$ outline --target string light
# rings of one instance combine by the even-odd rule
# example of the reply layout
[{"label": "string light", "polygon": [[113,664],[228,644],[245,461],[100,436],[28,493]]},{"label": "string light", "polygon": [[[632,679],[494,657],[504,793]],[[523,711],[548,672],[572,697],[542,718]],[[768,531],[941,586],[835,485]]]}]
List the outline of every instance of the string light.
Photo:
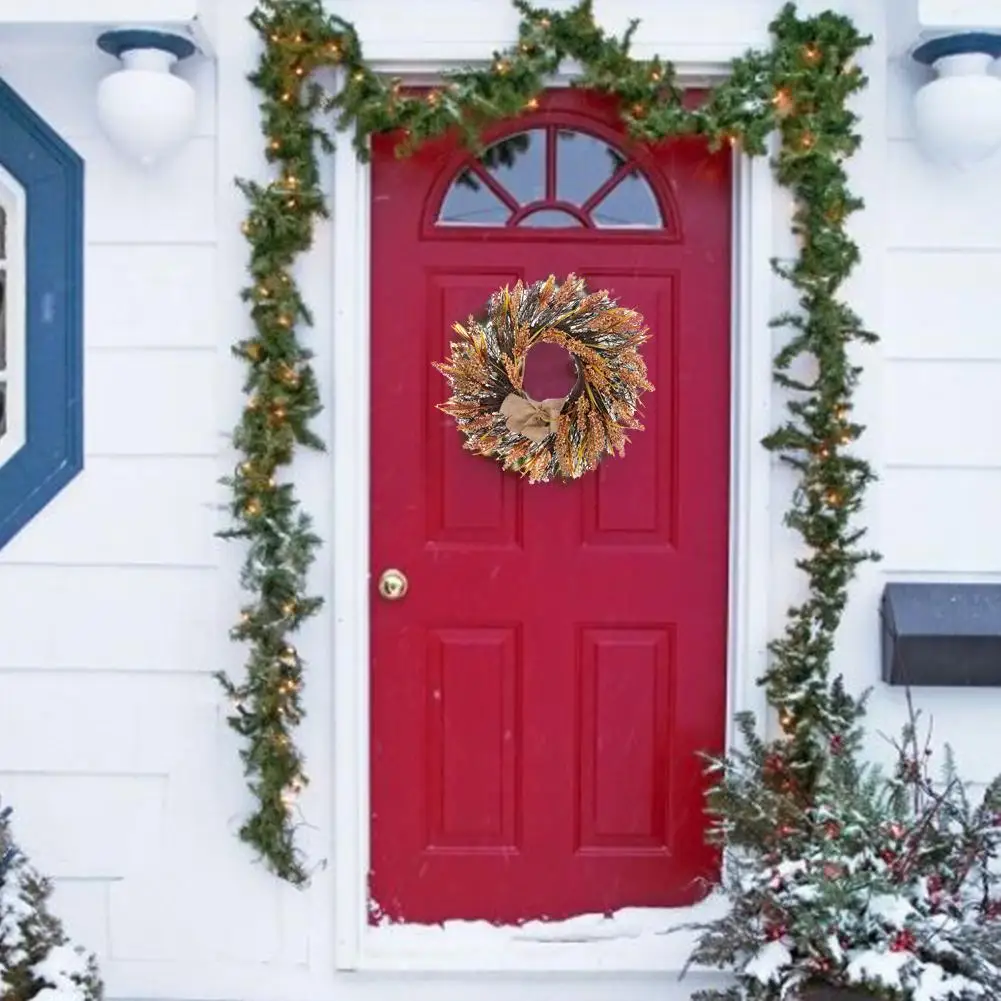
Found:
[{"label": "string light", "polygon": [[791,114],[794,110],[795,104],[792,94],[787,88],[781,88],[775,94],[772,99],[773,105],[780,115],[786,116]]},{"label": "string light", "polygon": [[281,797],[283,804],[288,811],[294,806],[302,791],[303,787],[303,782],[300,777],[296,777],[282,790]]}]

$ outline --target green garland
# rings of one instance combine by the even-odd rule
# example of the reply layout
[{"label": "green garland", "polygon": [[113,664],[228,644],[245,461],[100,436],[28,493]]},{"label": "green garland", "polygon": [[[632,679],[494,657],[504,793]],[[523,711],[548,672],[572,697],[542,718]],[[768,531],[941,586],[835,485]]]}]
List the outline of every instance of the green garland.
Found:
[{"label": "green garland", "polygon": [[[300,697],[303,665],[289,637],[321,604],[306,591],[306,575],[318,543],[289,483],[277,479],[292,461],[297,446],[322,447],[308,423],[320,410],[315,380],[297,330],[311,321],[290,269],[310,246],[316,221],[325,214],[317,157],[333,148],[331,136],[313,124],[317,111],[335,112],[337,130],[353,130],[356,155],[365,160],[371,134],[399,129],[403,156],[430,138],[457,130],[474,148],[483,127],[535,108],[546,81],[568,59],[584,68],[578,84],[617,97],[627,130],[638,139],[655,140],[685,134],[706,136],[714,149],[728,143],[760,156],[775,130],[782,140],[774,163],[776,179],[795,195],[794,231],[801,245],[792,266],[773,265],[799,294],[800,311],[774,320],[794,333],[775,361],[775,379],[791,394],[786,421],[763,443],[799,471],[800,484],[786,522],[803,538],[809,554],[797,564],[806,574],[810,596],[791,612],[763,682],[786,736],[774,745],[791,792],[806,796],[828,750],[862,710],[829,675],[833,639],[856,566],[873,555],[857,547],[862,533],[851,525],[873,472],[848,450],[863,430],[850,416],[858,371],[848,359],[851,344],[875,340],[837,295],[859,256],[845,222],[862,204],[849,190],[843,164],[859,146],[847,100],[867,83],[852,59],[868,42],[847,18],[828,12],[802,20],[791,3],[772,22],[773,48],[734,60],[729,76],[695,109],[685,108],[672,65],[659,59],[636,61],[629,52],[636,21],[621,39],[607,35],[595,22],[589,0],[561,13],[514,0],[521,17],[517,45],[493,55],[490,65],[447,74],[440,85],[419,96],[403,92],[401,81],[382,78],[365,65],[357,33],[349,23],[324,11],[321,0],[262,0],[250,19],[263,41],[263,54],[251,80],[260,93],[266,158],[277,170],[271,183],[238,182],[251,207],[244,228],[250,248],[251,283],[242,295],[250,304],[256,333],[234,349],[247,362],[249,398],[234,439],[243,460],[231,478],[233,529],[225,534],[250,543],[242,580],[249,597],[233,636],[251,645],[245,681],[221,680],[238,708],[229,721],[246,741],[242,756],[257,808],[240,832],[279,876],[300,885],[307,875],[295,843],[291,799],[307,780],[291,734],[303,713]],[[311,77],[321,67],[340,69],[344,86],[330,95]],[[816,373],[809,382],[794,378],[792,366],[805,355]]]}]

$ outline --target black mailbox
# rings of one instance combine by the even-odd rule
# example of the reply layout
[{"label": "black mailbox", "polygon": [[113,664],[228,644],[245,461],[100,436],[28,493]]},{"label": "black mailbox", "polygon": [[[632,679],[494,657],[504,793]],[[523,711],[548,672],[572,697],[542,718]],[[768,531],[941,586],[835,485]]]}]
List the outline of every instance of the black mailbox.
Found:
[{"label": "black mailbox", "polygon": [[885,586],[881,607],[882,631],[882,678],[891,685],[1001,687],[1001,584],[890,583]]}]

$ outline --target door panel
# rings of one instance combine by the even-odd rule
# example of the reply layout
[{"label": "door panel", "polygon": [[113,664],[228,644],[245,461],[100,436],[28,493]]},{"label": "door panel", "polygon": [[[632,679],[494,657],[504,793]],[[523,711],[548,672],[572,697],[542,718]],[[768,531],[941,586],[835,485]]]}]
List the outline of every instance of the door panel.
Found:
[{"label": "door panel", "polygon": [[[718,858],[705,845],[701,752],[722,749],[725,719],[729,425],[730,161],[694,142],[673,143],[643,155],[651,188],[668,192],[680,215],[671,233],[533,229],[529,236],[470,227],[464,239],[438,237],[425,220],[464,156],[446,141],[432,145],[411,160],[396,160],[391,137],[377,140],[373,150],[371,756],[373,917],[429,923],[457,917],[507,923],[635,906],[678,906],[698,900]],[[624,458],[610,458],[582,481],[532,485],[465,450],[453,420],[435,408],[448,394],[445,381],[430,365],[447,355],[452,323],[481,311],[490,293],[521,278],[529,282],[574,271],[644,315],[653,337],[642,349],[657,391],[645,397],[644,430],[633,433]],[[558,113],[568,129],[597,124],[606,140],[615,117],[580,94],[544,101],[541,120]],[[386,566],[403,569],[411,587],[402,601],[382,601],[373,584]],[[534,375],[560,383],[566,363],[550,354]]]}]

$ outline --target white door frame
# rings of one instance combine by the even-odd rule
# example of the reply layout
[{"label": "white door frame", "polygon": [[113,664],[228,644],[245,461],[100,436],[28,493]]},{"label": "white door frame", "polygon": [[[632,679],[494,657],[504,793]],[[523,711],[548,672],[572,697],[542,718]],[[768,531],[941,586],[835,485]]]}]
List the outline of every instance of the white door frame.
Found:
[{"label": "white door frame", "polygon": [[[333,196],[333,523],[333,666],[335,961],[338,970],[604,971],[681,969],[692,937],[659,935],[649,940],[568,942],[528,940],[516,930],[466,927],[443,929],[373,928],[368,925],[367,880],[370,856],[369,655],[369,493],[371,170],[356,158],[348,135],[341,135],[335,156]],[[735,739],[731,720],[737,711],[752,710],[763,720],[767,706],[756,680],[763,672],[767,659],[771,457],[759,442],[771,429],[771,380],[772,198],[774,183],[768,158],[735,154],[733,191],[730,544],[728,666],[728,747]],[[677,66],[680,83],[694,86],[710,84],[727,73],[714,51],[710,59]],[[375,65],[374,69],[418,83],[433,79],[443,68],[439,62]],[[691,919],[694,909],[678,909],[676,923]],[[552,81],[558,87],[573,77]]]}]

